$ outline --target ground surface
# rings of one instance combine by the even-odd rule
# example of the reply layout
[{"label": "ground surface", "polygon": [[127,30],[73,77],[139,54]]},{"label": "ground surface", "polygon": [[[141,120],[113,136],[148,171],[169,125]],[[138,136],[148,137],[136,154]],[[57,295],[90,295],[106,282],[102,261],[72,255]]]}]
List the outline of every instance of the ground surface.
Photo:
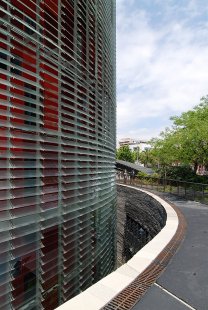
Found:
[{"label": "ground surface", "polygon": [[191,201],[182,200],[174,196],[166,194],[162,195],[179,208],[186,218],[187,224],[187,229],[185,238],[179,249],[170,262],[165,270],[154,285],[150,288],[144,296],[131,310],[186,310],[191,309],[204,310],[208,310],[208,206]]}]

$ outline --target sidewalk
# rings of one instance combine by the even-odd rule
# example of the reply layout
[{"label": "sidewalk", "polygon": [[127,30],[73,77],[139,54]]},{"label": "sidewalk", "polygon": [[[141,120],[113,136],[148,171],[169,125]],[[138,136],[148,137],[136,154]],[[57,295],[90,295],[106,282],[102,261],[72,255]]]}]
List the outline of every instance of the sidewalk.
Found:
[{"label": "sidewalk", "polygon": [[192,201],[187,201],[168,194],[157,193],[165,199],[174,204],[183,214],[187,222],[187,229],[185,238],[177,252],[173,257],[166,269],[158,279],[146,293],[142,299],[131,309],[134,310],[186,310],[191,309],[204,310],[208,310],[208,206]]}]

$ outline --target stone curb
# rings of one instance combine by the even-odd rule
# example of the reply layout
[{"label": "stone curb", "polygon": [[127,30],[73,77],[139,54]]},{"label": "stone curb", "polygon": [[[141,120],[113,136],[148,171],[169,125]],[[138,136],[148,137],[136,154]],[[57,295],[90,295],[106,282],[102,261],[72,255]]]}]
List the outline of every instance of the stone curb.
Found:
[{"label": "stone curb", "polygon": [[165,208],[167,215],[167,219],[166,224],[162,230],[147,244],[126,263],[110,274],[93,285],[83,292],[57,308],[59,310],[86,310],[84,309],[96,310],[100,309],[107,310],[113,310],[117,309],[122,310],[127,310],[132,308],[144,294],[149,287],[153,284],[165,268],[177,249],[184,237],[186,224],[183,215],[172,205],[164,199],[150,192],[130,186],[119,184],[121,185],[141,191],[151,196],[159,202]]}]

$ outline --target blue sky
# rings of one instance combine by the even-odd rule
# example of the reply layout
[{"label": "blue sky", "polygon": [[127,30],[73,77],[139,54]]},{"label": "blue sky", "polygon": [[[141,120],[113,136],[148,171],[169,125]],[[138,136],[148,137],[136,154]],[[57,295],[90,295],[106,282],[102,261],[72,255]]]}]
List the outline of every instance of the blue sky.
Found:
[{"label": "blue sky", "polygon": [[192,108],[199,103],[200,98],[208,94],[208,0],[116,0],[117,6],[117,139],[130,137],[136,139],[149,139],[156,136],[170,124],[169,118],[173,115],[177,115]]}]

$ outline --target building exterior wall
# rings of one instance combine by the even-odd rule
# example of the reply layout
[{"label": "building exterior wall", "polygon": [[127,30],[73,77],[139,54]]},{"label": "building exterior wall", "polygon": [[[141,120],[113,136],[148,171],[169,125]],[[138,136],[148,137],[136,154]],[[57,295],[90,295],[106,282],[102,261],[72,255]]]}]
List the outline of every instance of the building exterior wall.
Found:
[{"label": "building exterior wall", "polygon": [[135,140],[131,138],[126,138],[119,140],[119,147],[126,146],[130,146],[128,147],[132,150],[138,150],[138,147],[140,151],[145,151],[143,150],[151,148],[150,142],[149,141],[141,140]]},{"label": "building exterior wall", "polygon": [[115,0],[1,0],[0,5],[0,246],[0,309],[53,309],[85,289],[113,270],[115,263],[115,181],[114,173],[115,119]]}]

